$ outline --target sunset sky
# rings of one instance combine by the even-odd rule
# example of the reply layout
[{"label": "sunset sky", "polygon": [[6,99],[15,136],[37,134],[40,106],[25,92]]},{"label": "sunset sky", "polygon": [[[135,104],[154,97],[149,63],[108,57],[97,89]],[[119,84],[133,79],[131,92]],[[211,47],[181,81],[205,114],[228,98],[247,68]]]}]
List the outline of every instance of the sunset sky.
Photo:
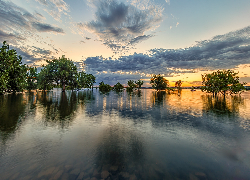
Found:
[{"label": "sunset sky", "polygon": [[85,65],[84,69],[87,73],[91,73],[97,77],[97,85],[101,80],[112,85],[118,82],[125,84],[130,79],[136,80],[141,78],[145,82],[144,86],[149,86],[149,79],[152,74],[163,74],[173,85],[175,81],[182,80],[184,86],[200,85],[201,74],[208,73],[220,69],[233,69],[238,72],[242,82],[247,82],[250,86],[250,0],[244,0],[126,0],[0,0],[0,42],[5,41],[23,57],[23,63],[39,67],[44,63],[44,59],[58,58],[64,55],[75,62],[80,67],[82,61]]}]

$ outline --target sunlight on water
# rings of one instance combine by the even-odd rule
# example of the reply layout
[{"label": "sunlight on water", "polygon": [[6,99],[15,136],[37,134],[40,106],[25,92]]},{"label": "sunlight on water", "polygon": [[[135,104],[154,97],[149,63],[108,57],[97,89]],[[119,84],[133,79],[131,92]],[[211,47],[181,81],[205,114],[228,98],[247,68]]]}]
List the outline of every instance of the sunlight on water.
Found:
[{"label": "sunlight on water", "polygon": [[250,92],[245,92],[240,96],[229,97],[225,99],[221,97],[215,98],[199,91],[184,90],[180,93],[169,94],[152,90],[144,90],[130,94],[126,92],[118,93],[101,94],[97,89],[62,93],[59,88],[49,92],[35,92],[0,96],[0,169],[1,179],[118,179],[250,179]]}]

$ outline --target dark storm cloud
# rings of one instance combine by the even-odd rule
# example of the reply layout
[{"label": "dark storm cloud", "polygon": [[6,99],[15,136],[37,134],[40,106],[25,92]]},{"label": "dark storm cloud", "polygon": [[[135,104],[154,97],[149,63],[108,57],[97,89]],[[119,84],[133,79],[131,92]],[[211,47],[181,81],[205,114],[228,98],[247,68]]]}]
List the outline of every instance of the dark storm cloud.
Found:
[{"label": "dark storm cloud", "polygon": [[61,28],[54,27],[48,24],[46,24],[38,22],[34,22],[33,24],[32,22],[32,25],[37,31],[42,32],[50,32],[63,33],[64,35],[63,29]]},{"label": "dark storm cloud", "polygon": [[209,40],[201,41],[197,42],[194,46],[184,49],[151,49],[149,55],[143,54],[135,54],[128,56],[124,56],[114,60],[110,58],[106,59],[99,57],[91,57],[86,59],[85,62],[89,70],[103,74],[102,72],[105,71],[116,73],[120,71],[127,72],[132,72],[132,74],[164,74],[170,76],[174,73],[188,73],[195,72],[192,70],[205,70],[228,69],[234,68],[241,64],[250,64],[250,26],[249,26],[240,30],[228,33],[224,35],[215,36]]},{"label": "dark storm cloud", "polygon": [[97,0],[92,2],[97,9],[95,16],[96,20],[86,23],[78,23],[79,28],[88,30],[92,32],[98,36],[104,43],[106,45],[114,50],[118,50],[125,49],[120,47],[132,45],[146,39],[153,37],[150,35],[144,35],[145,32],[153,29],[161,22],[162,18],[162,12],[159,8],[153,7],[143,10],[141,10],[132,5],[127,5],[122,2],[118,2],[117,0],[112,0],[108,1],[104,0]]}]

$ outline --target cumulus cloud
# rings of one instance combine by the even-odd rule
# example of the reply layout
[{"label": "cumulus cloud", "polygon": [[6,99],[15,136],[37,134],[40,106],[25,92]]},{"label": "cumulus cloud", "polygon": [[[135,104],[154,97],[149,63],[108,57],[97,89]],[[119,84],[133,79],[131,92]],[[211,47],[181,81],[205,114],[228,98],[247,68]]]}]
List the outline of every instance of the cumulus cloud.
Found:
[{"label": "cumulus cloud", "polygon": [[241,64],[247,64],[250,62],[249,57],[250,59],[250,25],[240,30],[232,32],[222,35],[216,36],[209,40],[199,41],[194,46],[184,49],[157,49],[151,50],[152,56],[167,62],[168,67],[187,69],[206,69],[210,70],[219,69],[235,68],[237,66]]},{"label": "cumulus cloud", "polygon": [[105,59],[101,57],[91,57],[87,58],[84,62],[87,66],[89,70],[90,69],[99,72],[107,71],[114,72],[120,71],[137,73],[135,72],[151,74],[156,73],[162,73],[169,74],[173,72],[173,70],[167,69],[166,64],[166,63],[153,57],[143,54],[136,54],[135,52],[135,54],[127,56],[120,57],[120,58],[116,60],[111,59]]},{"label": "cumulus cloud", "polygon": [[176,73],[187,73],[194,72],[198,70],[206,70],[229,69],[235,68],[241,64],[250,64],[250,25],[240,30],[221,35],[216,36],[208,40],[198,41],[194,46],[183,49],[151,49],[149,54],[135,54],[114,59],[111,58],[105,59],[101,57],[89,57],[84,62],[89,70],[98,74],[103,74],[103,72],[110,72],[110,77],[114,73],[118,73],[122,72],[129,73],[136,76],[138,74],[143,76],[147,74],[165,74],[165,76],[170,76]]},{"label": "cumulus cloud", "polygon": [[94,6],[97,10],[95,14],[95,20],[91,21],[87,23],[78,23],[78,27],[81,29],[87,30],[95,34],[106,45],[115,51],[119,50],[124,49],[125,46],[134,45],[134,44],[152,37],[151,35],[145,35],[145,32],[155,29],[162,19],[162,11],[160,8],[152,6],[148,8],[143,10],[139,9],[132,5],[123,3],[116,0],[108,0],[110,1],[102,0],[96,0],[92,2]]},{"label": "cumulus cloud", "polygon": [[55,19],[59,21],[61,17],[62,13],[63,14],[67,15],[67,12],[69,12],[69,7],[67,3],[62,0],[35,0],[45,7],[45,9],[44,10]]}]

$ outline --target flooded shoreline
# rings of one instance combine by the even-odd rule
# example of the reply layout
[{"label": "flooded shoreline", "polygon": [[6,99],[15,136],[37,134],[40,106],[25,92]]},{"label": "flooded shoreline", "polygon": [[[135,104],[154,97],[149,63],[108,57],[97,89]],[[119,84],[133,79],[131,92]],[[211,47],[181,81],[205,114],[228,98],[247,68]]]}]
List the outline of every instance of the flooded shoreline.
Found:
[{"label": "flooded shoreline", "polygon": [[157,93],[153,90],[143,90],[139,93],[126,93],[128,92],[103,94],[95,89],[91,91],[67,92],[63,94],[59,91],[30,93],[0,96],[1,113],[0,134],[0,172],[4,179],[82,179],[193,179],[233,179],[237,178],[248,179],[250,175],[250,131],[249,127],[250,115],[248,111],[249,107],[250,93],[245,91],[240,97],[230,97],[223,101],[223,99],[213,99],[208,95],[199,91],[182,90],[181,95],[173,94]]}]

